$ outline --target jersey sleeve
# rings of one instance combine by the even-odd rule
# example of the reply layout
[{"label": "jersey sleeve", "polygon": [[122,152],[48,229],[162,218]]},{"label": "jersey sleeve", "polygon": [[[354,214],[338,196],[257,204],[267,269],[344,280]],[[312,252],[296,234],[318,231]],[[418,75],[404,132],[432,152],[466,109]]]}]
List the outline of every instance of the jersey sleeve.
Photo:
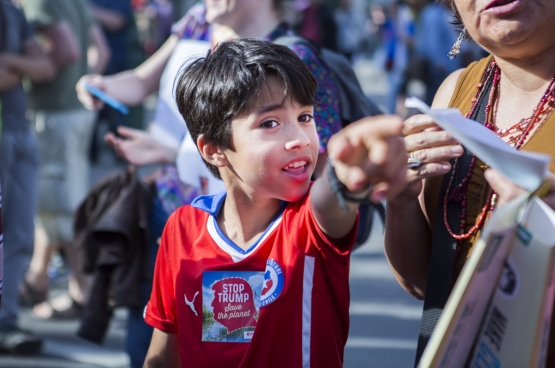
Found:
[{"label": "jersey sleeve", "polygon": [[156,260],[152,290],[150,299],[145,309],[144,318],[146,323],[155,328],[167,333],[176,333],[178,328],[177,323],[177,312],[175,296],[175,278],[171,260],[172,239],[178,227],[178,220],[177,216],[178,210],[171,215],[162,234],[161,242]]},{"label": "jersey sleeve", "polygon": [[297,219],[292,219],[292,220],[289,226],[290,229],[297,229],[302,232],[305,228],[308,234],[307,234],[310,244],[314,244],[319,252],[323,254],[332,254],[341,256],[345,256],[349,255],[355,243],[358,227],[358,215],[356,221],[349,233],[343,237],[338,239],[334,239],[325,234],[318,224],[314,216],[310,202],[310,194],[307,194],[304,199],[300,201],[299,206]]},{"label": "jersey sleeve", "polygon": [[305,44],[300,43],[293,45],[292,49],[306,64],[318,82],[318,85],[315,97],[316,104],[314,107],[314,117],[320,142],[320,153],[326,152],[327,144],[331,136],[339,131],[342,127],[340,115],[339,96],[337,89],[328,69],[311,47]]}]

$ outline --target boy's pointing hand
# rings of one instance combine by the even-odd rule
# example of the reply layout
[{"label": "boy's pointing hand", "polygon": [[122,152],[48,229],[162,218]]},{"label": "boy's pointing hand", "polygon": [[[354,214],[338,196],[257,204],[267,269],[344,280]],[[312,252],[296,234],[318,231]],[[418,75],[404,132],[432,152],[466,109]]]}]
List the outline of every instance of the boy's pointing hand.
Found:
[{"label": "boy's pointing hand", "polygon": [[339,180],[353,193],[362,192],[373,184],[373,188],[369,196],[374,202],[392,198],[404,188],[407,165],[407,157],[404,142],[401,136],[402,132],[402,121],[399,117],[390,115],[382,115],[380,116],[364,118],[347,126],[331,138],[328,147],[328,151],[333,159],[333,163]]}]

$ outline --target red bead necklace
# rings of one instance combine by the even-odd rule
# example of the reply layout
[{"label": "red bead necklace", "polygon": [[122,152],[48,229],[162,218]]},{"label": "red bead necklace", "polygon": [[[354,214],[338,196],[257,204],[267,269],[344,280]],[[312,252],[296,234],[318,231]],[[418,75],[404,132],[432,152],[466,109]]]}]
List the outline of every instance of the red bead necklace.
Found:
[{"label": "red bead necklace", "polygon": [[[465,117],[470,118],[476,110],[485,90],[484,86],[488,85],[491,81],[492,85],[485,111],[486,120],[485,126],[495,132],[502,138],[512,134],[517,134],[509,138],[508,143],[516,149],[521,148],[532,130],[539,122],[543,124],[555,106],[555,76],[551,81],[538,105],[533,111],[532,116],[521,121],[507,129],[497,129],[491,120],[491,110],[495,94],[499,84],[500,76],[500,70],[493,58],[477,87],[477,95],[471,100],[472,107]],[[475,224],[469,231],[465,232],[466,219],[467,189],[470,180],[476,163],[476,156],[472,156],[468,172],[461,182],[449,193],[451,186],[456,175],[457,158],[454,162],[450,179],[443,201],[443,220],[448,232],[457,242],[457,247],[455,255],[456,260],[462,241],[471,237],[483,225],[488,213],[494,209],[496,201],[496,194],[490,189],[486,202],[476,220]],[[447,214],[448,201],[459,202],[461,209],[458,234],[453,231],[449,224]]]}]

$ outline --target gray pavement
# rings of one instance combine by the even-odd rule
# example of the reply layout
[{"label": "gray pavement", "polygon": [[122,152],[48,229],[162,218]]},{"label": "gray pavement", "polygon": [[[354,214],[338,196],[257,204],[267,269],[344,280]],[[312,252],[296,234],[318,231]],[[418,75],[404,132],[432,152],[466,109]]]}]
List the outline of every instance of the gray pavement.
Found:
[{"label": "gray pavement", "polygon": [[[374,222],[374,226],[370,240],[352,255],[350,282],[351,287],[350,332],[345,352],[345,367],[350,368],[366,367],[385,368],[413,367],[422,303],[409,296],[396,282],[383,253],[383,233],[380,221],[376,218]],[[42,321],[32,317],[28,310],[24,309],[21,318],[21,325],[44,339],[44,348],[41,355],[32,357],[20,357],[0,355],[0,368],[48,368],[53,367],[66,368],[128,368],[129,361],[124,351],[126,311],[122,309],[116,311],[104,344],[100,346],[81,340],[75,336],[79,321]],[[387,86],[385,75],[369,61],[364,60],[356,64],[355,69],[362,83],[364,91],[379,104],[384,104]],[[101,151],[98,163],[93,167],[91,184],[108,174],[125,167],[104,147]],[[52,289],[51,297],[64,292],[64,283]]]}]

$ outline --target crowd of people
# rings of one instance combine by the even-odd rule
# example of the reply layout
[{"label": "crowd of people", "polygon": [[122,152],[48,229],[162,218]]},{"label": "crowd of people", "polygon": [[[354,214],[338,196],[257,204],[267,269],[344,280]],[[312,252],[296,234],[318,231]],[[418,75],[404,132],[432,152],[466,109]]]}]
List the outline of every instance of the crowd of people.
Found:
[{"label": "crowd of people", "polygon": [[[132,367],[226,366],[341,366],[349,328],[349,260],[358,232],[359,206],[386,201],[385,254],[401,287],[416,298],[425,300],[424,314],[442,307],[492,212],[524,191],[489,168],[426,115],[405,116],[397,101],[409,93],[411,81],[420,80],[425,86],[424,98],[434,108],[453,107],[490,129],[516,149],[552,154],[551,132],[555,130],[555,43],[553,39],[555,6],[551,0],[498,2],[453,0],[430,1],[420,0],[373,2],[364,13],[350,0],[341,0],[334,9],[325,1],[260,0],[206,1],[195,4],[175,24],[170,1],[0,0],[0,185],[0,260],[0,353],[37,354],[43,341],[18,326],[20,304],[28,304],[38,319],[84,318],[78,336],[102,343],[113,307],[129,308],[126,348]],[[388,76],[389,96],[384,109],[399,115],[382,115],[344,121],[340,96],[346,92],[325,57],[330,49],[352,62],[371,45],[370,36],[382,39],[375,52]],[[132,169],[106,179],[89,191],[90,144],[99,123],[109,122],[105,141],[120,159],[134,167],[156,164],[160,169],[140,179]],[[95,87],[127,106],[139,105],[153,94],[159,95],[152,120],[145,130],[98,98],[88,86]],[[67,294],[58,300],[48,299],[49,267],[53,254],[61,255],[69,269]],[[144,62],[128,49],[142,38],[135,22],[140,16],[156,20],[154,34],[143,33]],[[437,263],[430,253],[438,246],[453,248],[450,263]],[[549,172],[550,192],[542,199],[555,210],[555,176]],[[420,333],[417,363],[434,326],[429,324]],[[280,41],[297,34],[307,39],[285,47]],[[550,345],[547,366],[555,365],[555,345]],[[447,281],[433,279],[439,269],[452,276]],[[286,307],[291,318],[278,318]]]}]

